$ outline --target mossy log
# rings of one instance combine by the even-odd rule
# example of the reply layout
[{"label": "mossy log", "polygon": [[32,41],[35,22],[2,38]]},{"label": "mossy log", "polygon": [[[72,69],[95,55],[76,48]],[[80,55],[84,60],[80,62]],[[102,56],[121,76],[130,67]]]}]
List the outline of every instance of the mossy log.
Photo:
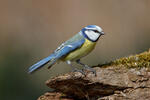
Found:
[{"label": "mossy log", "polygon": [[46,85],[49,87],[54,89],[54,91],[48,92],[38,98],[38,100],[89,100],[128,100],[150,100],[150,49],[149,51],[136,55],[123,58],[121,58],[110,63],[104,65],[100,65],[93,68],[96,70],[97,76],[94,75],[90,72],[86,71],[86,76],[78,72],[73,72],[58,76],[55,77],[46,81]]}]

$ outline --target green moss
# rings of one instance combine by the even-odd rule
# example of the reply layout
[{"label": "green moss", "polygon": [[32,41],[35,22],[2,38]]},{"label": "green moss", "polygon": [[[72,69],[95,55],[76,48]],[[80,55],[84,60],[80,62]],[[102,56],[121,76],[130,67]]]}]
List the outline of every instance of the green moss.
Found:
[{"label": "green moss", "polygon": [[150,69],[150,49],[149,51],[141,53],[142,54],[137,54],[137,55],[126,57],[118,59],[110,63],[109,65],[121,65],[125,66],[129,68],[134,68],[149,67]]}]

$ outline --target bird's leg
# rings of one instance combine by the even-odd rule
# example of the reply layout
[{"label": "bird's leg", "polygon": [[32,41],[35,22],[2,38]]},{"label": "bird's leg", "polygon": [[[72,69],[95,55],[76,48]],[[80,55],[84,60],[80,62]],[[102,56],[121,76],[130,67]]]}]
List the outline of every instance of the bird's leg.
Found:
[{"label": "bird's leg", "polygon": [[77,60],[76,61],[76,62],[84,67],[84,70],[90,70],[96,77],[96,70],[92,68],[87,65],[86,65],[79,61],[81,60],[79,59]]},{"label": "bird's leg", "polygon": [[71,63],[71,61],[67,60],[69,61],[66,61],[67,64],[71,66],[72,70],[72,72],[79,72],[83,74],[84,75],[85,75],[84,71],[78,69],[74,67],[73,66]]}]

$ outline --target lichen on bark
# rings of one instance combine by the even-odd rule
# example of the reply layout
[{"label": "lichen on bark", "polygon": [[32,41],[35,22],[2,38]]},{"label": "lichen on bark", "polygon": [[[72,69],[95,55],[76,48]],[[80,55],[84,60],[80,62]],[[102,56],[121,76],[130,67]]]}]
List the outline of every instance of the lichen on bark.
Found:
[{"label": "lichen on bark", "polygon": [[145,52],[144,52],[140,54],[134,55],[131,56],[118,59],[112,62],[111,65],[123,65],[129,68],[139,68],[146,67],[150,68],[150,50]]}]

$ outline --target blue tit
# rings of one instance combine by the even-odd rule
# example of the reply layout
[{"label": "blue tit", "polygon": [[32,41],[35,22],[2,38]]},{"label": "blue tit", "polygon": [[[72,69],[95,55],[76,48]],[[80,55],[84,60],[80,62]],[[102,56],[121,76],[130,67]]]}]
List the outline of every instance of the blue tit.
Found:
[{"label": "blue tit", "polygon": [[30,73],[31,73],[41,68],[45,65],[49,63],[49,68],[56,63],[60,61],[66,62],[68,64],[73,68],[73,71],[79,71],[82,73],[84,72],[81,70],[79,70],[74,67],[73,67],[71,63],[74,61],[78,64],[82,65],[85,68],[83,69],[87,69],[87,68],[95,74],[96,74],[95,70],[82,63],[81,63],[80,59],[90,53],[95,47],[97,41],[99,40],[100,36],[104,35],[103,29],[100,27],[96,25],[89,25],[85,27],[79,32],[74,36],[65,42],[60,45],[54,52],[47,57],[41,60],[35,64],[30,67],[28,71]]}]

